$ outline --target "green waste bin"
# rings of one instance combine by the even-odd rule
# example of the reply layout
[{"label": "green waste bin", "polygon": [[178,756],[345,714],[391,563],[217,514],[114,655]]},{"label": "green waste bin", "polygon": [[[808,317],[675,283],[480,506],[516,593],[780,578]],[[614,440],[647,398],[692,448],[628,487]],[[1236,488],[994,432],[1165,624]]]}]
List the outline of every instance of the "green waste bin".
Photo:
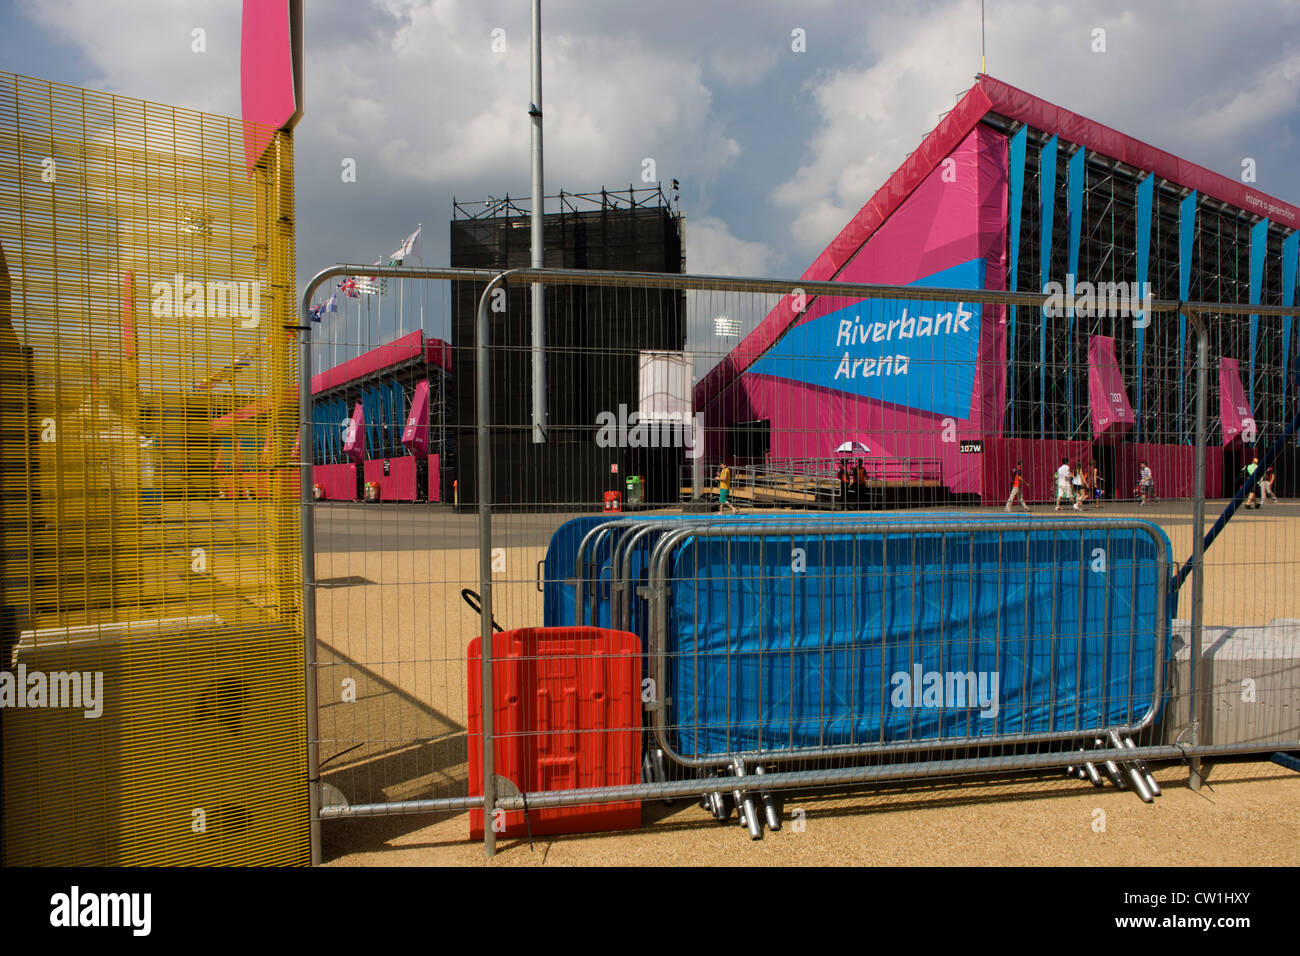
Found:
[{"label": "green waste bin", "polygon": [[640,505],[643,501],[643,478],[640,476],[632,475],[627,477],[626,482],[626,487],[625,502],[629,505]]}]

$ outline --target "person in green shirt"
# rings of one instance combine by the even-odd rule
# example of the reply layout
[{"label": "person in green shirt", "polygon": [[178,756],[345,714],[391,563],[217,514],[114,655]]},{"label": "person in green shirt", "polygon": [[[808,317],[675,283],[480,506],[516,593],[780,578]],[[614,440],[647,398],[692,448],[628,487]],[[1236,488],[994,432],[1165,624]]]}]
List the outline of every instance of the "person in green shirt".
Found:
[{"label": "person in green shirt", "polygon": [[[1257,499],[1257,493],[1256,489],[1252,489],[1245,504],[1247,508],[1253,507],[1257,509],[1262,505]],[[1253,476],[1258,468],[1258,458],[1254,457],[1244,470],[1248,481]]]},{"label": "person in green shirt", "polygon": [[724,506],[730,508],[734,513],[736,510],[735,506],[729,500],[731,488],[732,474],[730,466],[724,461],[719,473],[718,480],[719,490],[718,494],[719,498],[719,513]]}]

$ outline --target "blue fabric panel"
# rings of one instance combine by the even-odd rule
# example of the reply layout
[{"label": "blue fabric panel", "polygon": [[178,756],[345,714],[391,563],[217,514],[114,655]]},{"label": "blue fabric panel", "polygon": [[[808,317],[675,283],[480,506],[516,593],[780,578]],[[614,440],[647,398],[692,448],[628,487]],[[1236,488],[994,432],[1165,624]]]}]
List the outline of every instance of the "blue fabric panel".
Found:
[{"label": "blue fabric panel", "polygon": [[[750,367],[749,374],[768,375],[960,419],[970,418],[982,317],[982,306],[963,302],[957,293],[949,300],[922,303],[879,299],[864,299],[791,328]],[[984,287],[985,260],[977,257],[908,283],[947,289],[979,289]]]},{"label": "blue fabric panel", "polygon": [[[1149,174],[1136,188],[1136,231],[1137,271],[1136,278],[1140,297],[1148,278],[1149,257],[1155,178],[1153,174]],[[1136,336],[1135,405],[1135,422],[1131,438],[1136,441],[1142,426],[1144,350],[1146,316],[1137,325]]]},{"label": "blue fabric panel", "polygon": [[544,626],[568,626],[576,623],[574,586],[568,583],[575,575],[575,562],[578,547],[585,535],[593,528],[611,519],[608,515],[600,514],[575,518],[566,522],[554,533],[548,546],[543,567],[543,604]]},{"label": "blue fabric panel", "polygon": [[[1049,280],[1054,214],[1058,137],[1054,135],[1044,145],[1040,152],[1039,181],[1040,231],[1040,272],[1039,291],[1044,291]],[[1044,309],[1040,326],[1040,418],[1039,437],[1046,437],[1046,403],[1041,400],[1046,393],[1046,379],[1047,365],[1046,350],[1048,318]]]},{"label": "blue fabric panel", "polygon": [[[1022,126],[1011,138],[1009,146],[1009,208],[1008,231],[1009,255],[1009,291],[1018,291],[1018,269],[1020,246],[1020,238],[1026,158],[1027,126]],[[1009,310],[1008,331],[1008,356],[1014,355],[1017,306],[1011,306]],[[1009,396],[1010,428],[1015,431],[1016,407],[1013,393]]]},{"label": "blue fabric panel", "polygon": [[[1260,303],[1267,246],[1267,235],[1269,221],[1266,217],[1252,228],[1250,240],[1249,267],[1249,303],[1255,305]],[[1257,344],[1259,321],[1259,314],[1251,314],[1250,319],[1249,342],[1249,362],[1250,370],[1248,386],[1248,395],[1252,412],[1256,414],[1255,395]]]},{"label": "blue fabric panel", "polygon": [[[1194,190],[1180,203],[1179,232],[1179,300],[1185,302],[1189,299],[1191,271],[1194,249],[1198,193]],[[1186,334],[1187,320],[1185,314],[1179,313],[1179,428],[1183,443],[1190,443],[1187,433],[1184,412],[1185,383],[1188,373],[1186,366]]]},{"label": "blue fabric panel", "polygon": [[[1071,157],[1068,167],[1067,203],[1068,215],[1068,272],[1077,282],[1080,250],[1083,189],[1086,175],[1086,149],[1081,145]],[[1075,311],[1072,300],[1067,309],[1067,341],[1068,345],[1067,360],[1070,366],[1067,370],[1067,409],[1069,434],[1074,434],[1074,382],[1073,367],[1074,361],[1073,332]]]},{"label": "blue fabric panel", "polygon": [[[1154,540],[1130,531],[1087,530],[1054,532],[895,534],[715,538],[693,537],[674,550],[668,627],[672,712],[678,751],[689,756],[744,751],[1093,730],[1138,722],[1156,694],[1156,600],[1169,581],[1158,577],[1157,555],[1169,556],[1168,540],[1157,528]],[[806,547],[807,572],[791,571],[791,547]],[[1108,569],[1098,574],[1090,568],[1095,547],[1105,549]]]}]

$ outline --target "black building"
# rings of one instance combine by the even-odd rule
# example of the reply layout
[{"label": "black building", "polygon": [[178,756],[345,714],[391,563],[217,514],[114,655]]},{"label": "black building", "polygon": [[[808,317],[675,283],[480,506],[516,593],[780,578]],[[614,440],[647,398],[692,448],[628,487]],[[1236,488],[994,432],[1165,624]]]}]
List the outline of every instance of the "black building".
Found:
[{"label": "black building", "polygon": [[[598,429],[601,413],[632,415],[640,406],[640,365],[645,351],[681,352],[686,342],[686,299],[681,291],[609,286],[547,286],[545,296],[545,353],[547,392],[547,441],[534,443],[532,421],[531,291],[527,283],[512,283],[490,313],[490,415],[492,442],[492,499],[494,505],[552,505],[576,509],[601,507],[606,490],[624,490],[627,475],[642,476],[647,500],[677,501],[684,447],[630,447]],[[682,272],[683,248],[680,218],[658,188],[552,196],[561,209],[545,216],[544,264],[548,267],[664,273]],[[529,266],[531,229],[527,206],[509,199],[455,204],[450,229],[451,266],[503,270]],[[452,283],[452,333],[458,474],[461,504],[477,504],[475,322],[482,283]]]}]

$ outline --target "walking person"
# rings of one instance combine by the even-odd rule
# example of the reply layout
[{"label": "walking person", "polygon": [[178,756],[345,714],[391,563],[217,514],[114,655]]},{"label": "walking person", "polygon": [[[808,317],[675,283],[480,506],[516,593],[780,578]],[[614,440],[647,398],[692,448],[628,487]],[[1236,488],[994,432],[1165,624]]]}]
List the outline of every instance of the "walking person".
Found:
[{"label": "walking person", "polygon": [[1102,488],[1103,483],[1100,476],[1096,460],[1093,459],[1088,470],[1090,493],[1095,505],[1095,510],[1100,510],[1102,506],[1102,497],[1103,493]]},{"label": "walking person", "polygon": [[1055,510],[1060,512],[1062,499],[1068,500],[1072,495],[1071,474],[1068,457],[1062,459],[1061,463],[1055,473],[1056,487]]},{"label": "walking person", "polygon": [[1014,500],[1019,497],[1020,503],[1025,511],[1030,511],[1025,496],[1025,482],[1023,473],[1022,460],[1017,460],[1011,474],[1011,490],[1005,505],[1005,512],[1011,513]]},{"label": "walking person", "polygon": [[1141,500],[1140,503],[1144,506],[1148,500],[1155,500],[1154,478],[1153,473],[1148,463],[1144,461],[1140,461],[1139,483],[1136,489]]},{"label": "walking person", "polygon": [[[1253,476],[1258,469],[1258,458],[1254,457],[1243,469],[1243,482],[1248,482]],[[1246,508],[1259,508],[1260,504],[1257,500],[1257,489],[1252,489],[1247,498],[1245,505]]]},{"label": "walking person", "polygon": [[1259,484],[1261,495],[1261,504],[1266,501],[1271,496],[1275,503],[1279,500],[1274,490],[1275,474],[1273,466],[1269,466],[1265,471],[1264,475]]},{"label": "walking person", "polygon": [[1083,470],[1082,462],[1078,461],[1074,467],[1071,478],[1071,483],[1074,499],[1073,510],[1079,511],[1083,510],[1082,506],[1085,499],[1085,480]]},{"label": "walking person", "polygon": [[733,513],[738,509],[729,501],[732,479],[732,471],[728,463],[724,460],[718,475],[718,482],[719,514],[724,506],[730,508]]}]

